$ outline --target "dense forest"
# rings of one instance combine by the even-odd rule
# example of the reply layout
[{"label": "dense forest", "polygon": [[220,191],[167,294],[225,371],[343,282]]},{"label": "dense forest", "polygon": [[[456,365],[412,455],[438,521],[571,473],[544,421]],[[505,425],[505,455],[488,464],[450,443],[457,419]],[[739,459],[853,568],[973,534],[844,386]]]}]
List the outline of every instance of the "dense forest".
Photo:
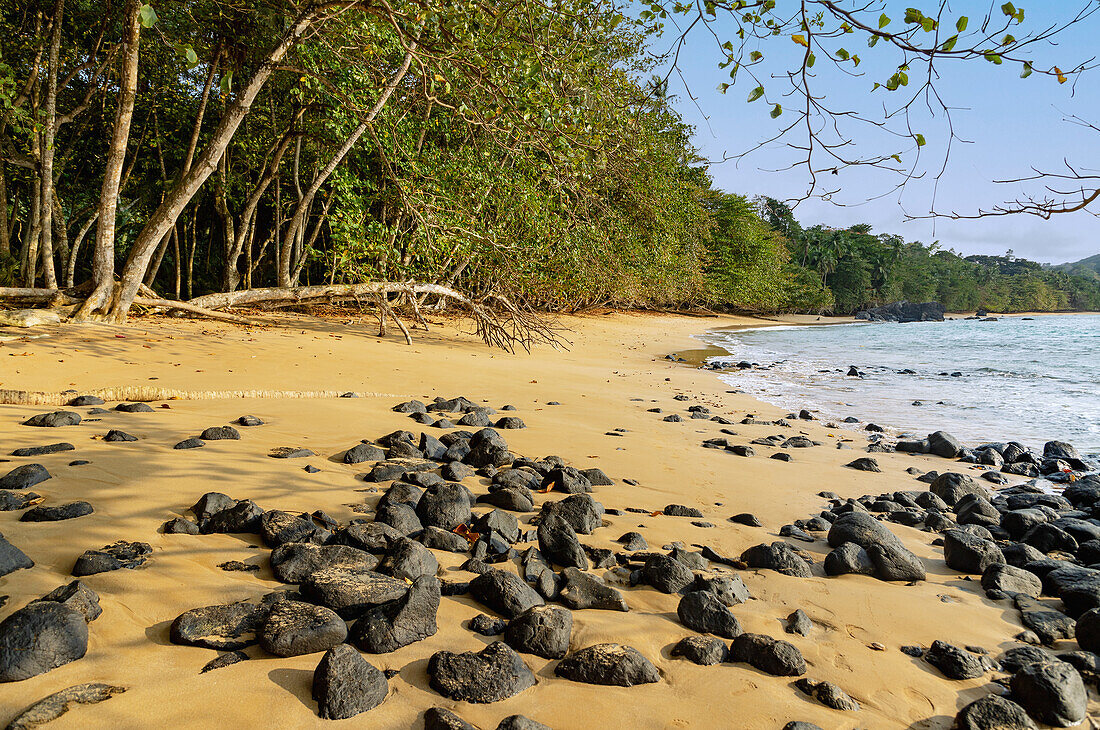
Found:
[{"label": "dense forest", "polygon": [[801,227],[785,204],[716,190],[648,50],[658,26],[643,13],[635,17],[598,2],[457,4],[427,9],[419,3],[234,3],[217,0],[100,3],[87,0],[32,0],[2,4],[0,47],[0,286],[86,295],[78,314],[124,318],[134,301],[191,300],[218,292],[373,282],[419,282],[478,300],[499,295],[521,307],[562,311],[598,305],[843,312],[898,299],[942,301],[951,310],[1100,309],[1100,283],[1016,259],[967,257],[855,226],[847,230]]}]

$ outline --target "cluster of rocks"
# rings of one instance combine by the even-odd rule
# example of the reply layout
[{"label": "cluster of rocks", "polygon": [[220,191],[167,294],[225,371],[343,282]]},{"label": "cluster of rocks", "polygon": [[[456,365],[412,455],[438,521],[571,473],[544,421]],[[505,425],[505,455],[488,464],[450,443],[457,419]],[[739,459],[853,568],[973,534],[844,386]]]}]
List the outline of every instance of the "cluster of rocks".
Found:
[{"label": "cluster of rocks", "polygon": [[[1075,725],[1084,718],[1086,699],[1083,681],[1096,684],[1100,676],[1100,476],[1087,475],[1072,482],[1058,495],[1036,483],[1008,487],[995,493],[966,474],[944,473],[933,478],[927,490],[901,491],[844,500],[828,492],[829,508],[810,520],[796,522],[793,527],[809,532],[824,531],[832,549],[823,562],[826,575],[865,574],[884,580],[916,581],[925,578],[925,567],[883,523],[891,522],[935,534],[932,544],[943,548],[945,566],[964,574],[980,576],[980,585],[989,599],[1006,602],[1017,611],[1024,630],[1016,638],[1022,643],[995,663],[981,652],[965,650],[937,640],[930,648],[904,647],[907,652],[926,661],[950,679],[971,679],[999,670],[1011,675],[998,680],[1011,690],[1010,698],[988,697],[965,707],[956,722],[959,728],[1032,727],[1031,720],[1060,727]],[[742,555],[742,561],[794,575],[810,575],[808,558],[783,542],[751,549],[754,555]],[[1075,639],[1080,648],[1055,655],[1039,646],[1055,648],[1062,641]],[[1019,725],[996,725],[991,718],[1022,718]]]},{"label": "cluster of rocks", "polygon": [[855,314],[857,320],[904,323],[930,321],[943,321],[946,310],[944,306],[938,302],[916,303],[901,301],[878,307],[860,311]]},{"label": "cluster of rocks", "polygon": [[1041,454],[1033,452],[1019,442],[995,443],[983,444],[973,448],[964,446],[958,439],[943,431],[936,431],[923,439],[899,440],[894,448],[901,453],[931,454],[965,463],[991,467],[982,477],[997,484],[1008,483],[998,472],[1032,478],[1044,477],[1053,482],[1067,482],[1095,469],[1095,465],[1089,464],[1071,444],[1060,441],[1050,441],[1045,444]]}]

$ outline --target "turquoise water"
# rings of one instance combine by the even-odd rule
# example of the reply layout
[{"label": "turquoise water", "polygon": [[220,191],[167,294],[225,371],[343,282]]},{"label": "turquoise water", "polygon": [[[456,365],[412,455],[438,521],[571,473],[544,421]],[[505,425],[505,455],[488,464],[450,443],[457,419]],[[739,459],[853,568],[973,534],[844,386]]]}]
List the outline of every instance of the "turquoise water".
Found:
[{"label": "turquoise water", "polygon": [[[1038,316],[1030,321],[1014,317],[991,322],[957,320],[934,323],[880,323],[822,326],[785,326],[746,330],[709,332],[701,338],[728,351],[731,356],[715,359],[755,362],[767,368],[721,373],[722,380],[763,400],[790,409],[817,409],[823,417],[842,418],[849,415],[920,435],[941,428],[968,442],[1016,440],[1035,448],[1052,439],[1068,441],[1084,453],[1100,454],[1100,315]],[[852,364],[865,374],[862,379],[845,376]],[[902,369],[915,370],[915,375],[898,374]]]}]

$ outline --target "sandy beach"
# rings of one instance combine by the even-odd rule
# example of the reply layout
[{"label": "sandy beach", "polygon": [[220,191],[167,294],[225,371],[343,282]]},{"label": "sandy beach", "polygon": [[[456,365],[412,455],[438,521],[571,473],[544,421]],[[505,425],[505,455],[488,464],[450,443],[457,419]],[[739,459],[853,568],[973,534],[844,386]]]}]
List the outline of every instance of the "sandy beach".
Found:
[{"label": "sandy beach", "polygon": [[[76,450],[0,464],[0,474],[27,462],[42,463],[54,477],[34,487],[49,505],[87,499],[95,514],[59,522],[19,522],[19,511],[0,512],[0,533],[34,560],[35,567],[0,577],[1,617],[69,581],[76,556],[119,540],[148,542],[154,550],[145,565],[83,578],[99,594],[103,615],[90,624],[87,656],[29,680],[0,684],[0,724],[52,692],[85,682],[105,682],[128,690],[103,703],[76,707],[50,724],[50,728],[151,727],[314,728],[333,724],[319,718],[309,690],[320,653],[280,659],[250,646],[249,660],[200,675],[217,651],[171,644],[168,625],[188,609],[258,597],[287,587],[274,579],[259,535],[164,535],[158,528],[211,490],[254,500],[265,509],[328,513],[341,523],[370,513],[383,488],[361,479],[365,466],[340,463],[343,450],[398,429],[426,430],[391,408],[403,400],[461,396],[495,407],[512,404],[528,428],[504,432],[512,452],[535,458],[556,454],[577,468],[599,467],[615,482],[592,493],[605,508],[646,510],[605,516],[604,527],[581,539],[587,545],[620,551],[616,538],[634,529],[656,550],[677,541],[736,556],[750,546],[777,541],[780,526],[816,515],[828,505],[817,493],[828,490],[844,497],[928,488],[905,469],[964,471],[965,467],[934,456],[876,453],[881,475],[845,468],[868,444],[861,433],[798,420],[789,428],[738,423],[749,413],[769,422],[786,413],[729,390],[714,374],[662,359],[700,347],[690,336],[714,327],[768,324],[751,318],[612,313],[563,318],[571,347],[512,354],[488,349],[458,321],[415,332],[411,347],[395,332],[379,339],[375,321],[282,316],[272,326],[252,328],[181,319],[145,318],[126,326],[68,325],[0,343],[0,391],[35,391],[26,404],[0,405],[1,451],[68,440]],[[424,710],[438,705],[487,730],[517,712],[554,728],[778,728],[795,719],[828,728],[949,728],[958,709],[995,689],[993,672],[972,680],[950,681],[926,663],[901,652],[901,645],[929,646],[936,639],[1000,654],[1023,628],[1010,603],[988,600],[978,583],[947,568],[934,534],[893,524],[889,527],[925,564],[928,580],[910,585],[854,575],[826,578],[820,564],[829,548],[823,540],[796,544],[816,558],[813,578],[796,578],[764,570],[738,570],[754,599],[731,608],[745,630],[791,641],[805,656],[808,677],[836,683],[862,706],[858,713],[831,710],[795,689],[791,677],[773,677],[742,663],[699,666],[670,655],[671,646],[692,632],[676,620],[677,598],[644,586],[620,587],[630,612],[575,610],[571,649],[611,641],[631,645],[658,666],[660,682],[627,688],[582,684],[554,676],[554,661],[523,654],[538,683],[510,699],[490,704],[457,703],[429,689],[426,666],[434,651],[477,651],[493,640],[467,629],[468,620],[487,610],[469,596],[444,596],[438,611],[438,634],[386,654],[364,656],[378,668],[396,670],[383,704],[343,725],[391,728],[421,727]],[[151,413],[108,412],[66,428],[38,429],[19,424],[75,395],[121,389],[128,400],[161,388]],[[685,418],[694,403],[732,420],[737,444],[762,436],[805,434],[824,446],[793,450],[792,462],[774,461],[764,446],[753,459],[701,447],[702,440],[722,436],[719,423]],[[266,425],[241,429],[241,439],[178,452],[172,444],[248,413]],[[471,580],[459,567],[466,556],[436,550],[443,579]],[[690,518],[653,514],[671,503],[699,508],[712,527],[694,526]],[[808,637],[785,633],[786,616],[801,607],[814,623]],[[267,453],[283,446],[306,447],[318,455],[307,459],[272,459]],[[114,427],[138,437],[134,443],[104,443],[102,436]],[[260,566],[257,572],[226,572],[216,566],[231,559]],[[730,515],[755,513],[764,527],[733,524]],[[486,491],[487,480],[472,476],[463,482],[478,495]],[[255,391],[284,391],[283,397],[225,397]],[[654,408],[686,416],[682,423],[664,422]],[[538,504],[564,495],[536,494]],[[834,448],[839,439],[850,440],[851,450]],[[810,324],[816,317],[783,319]]]}]

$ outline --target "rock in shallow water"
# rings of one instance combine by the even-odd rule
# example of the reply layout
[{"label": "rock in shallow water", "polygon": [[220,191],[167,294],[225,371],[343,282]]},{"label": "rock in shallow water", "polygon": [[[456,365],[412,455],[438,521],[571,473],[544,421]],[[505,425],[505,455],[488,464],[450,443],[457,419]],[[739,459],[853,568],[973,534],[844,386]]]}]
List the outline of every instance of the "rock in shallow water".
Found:
[{"label": "rock in shallow water", "polygon": [[479,652],[454,653],[447,651],[437,652],[430,658],[427,669],[430,687],[442,695],[454,700],[481,703],[489,703],[507,699],[534,685],[535,677],[519,655],[504,642],[494,642]]},{"label": "rock in shallow water", "polygon": [[374,708],[384,701],[388,693],[388,683],[384,674],[366,660],[352,647],[346,644],[338,644],[327,651],[314,671],[311,694],[318,704],[318,715],[324,719],[337,720],[350,718]]}]

